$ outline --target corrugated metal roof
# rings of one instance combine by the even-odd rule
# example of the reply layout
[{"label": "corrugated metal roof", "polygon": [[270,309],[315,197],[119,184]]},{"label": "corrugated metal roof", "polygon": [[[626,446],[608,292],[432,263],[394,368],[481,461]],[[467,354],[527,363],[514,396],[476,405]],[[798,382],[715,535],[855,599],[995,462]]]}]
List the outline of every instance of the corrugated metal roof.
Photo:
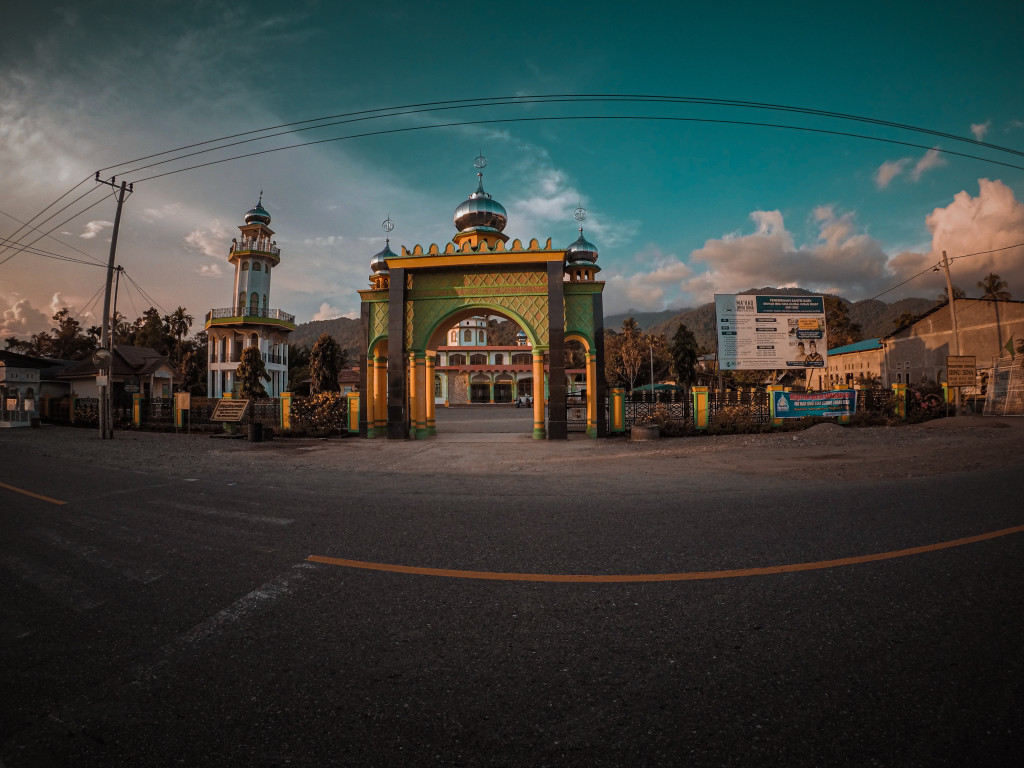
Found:
[{"label": "corrugated metal roof", "polygon": [[882,347],[880,338],[874,338],[854,343],[828,350],[828,356],[847,353],[867,351],[879,349]]}]

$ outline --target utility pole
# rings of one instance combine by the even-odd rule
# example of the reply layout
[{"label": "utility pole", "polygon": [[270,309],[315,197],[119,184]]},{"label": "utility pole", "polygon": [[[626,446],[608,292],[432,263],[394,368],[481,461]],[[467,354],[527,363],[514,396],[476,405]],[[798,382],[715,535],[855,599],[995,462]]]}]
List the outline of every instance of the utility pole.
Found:
[{"label": "utility pole", "polygon": [[[944,270],[947,287],[947,295],[949,306],[953,339],[953,348],[955,356],[960,356],[960,348],[957,319],[955,309],[955,299],[950,275],[949,262],[946,251],[944,249],[942,253],[943,257],[942,264]],[[960,397],[960,388],[956,386],[955,391],[956,393],[955,416],[961,416]]]},{"label": "utility pole", "polygon": [[112,358],[109,354],[112,336],[110,332],[111,318],[110,314],[112,286],[119,228],[123,204],[128,195],[134,190],[123,180],[117,188],[116,179],[113,175],[109,181],[101,180],[97,170],[95,181],[117,190],[117,205],[111,240],[105,289],[103,316],[101,331],[100,348],[108,352],[107,360],[109,367],[105,375],[106,384],[99,386],[99,435],[101,439],[113,438],[112,395]]}]

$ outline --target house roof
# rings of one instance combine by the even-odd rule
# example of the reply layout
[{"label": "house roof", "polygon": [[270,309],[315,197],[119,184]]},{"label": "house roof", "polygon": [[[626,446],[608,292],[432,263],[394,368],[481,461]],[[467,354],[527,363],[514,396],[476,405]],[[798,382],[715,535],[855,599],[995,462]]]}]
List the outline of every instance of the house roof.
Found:
[{"label": "house roof", "polygon": [[12,351],[2,350],[0,353],[0,361],[10,366],[16,367],[41,369],[60,364],[62,362],[57,360],[40,358],[13,352]]},{"label": "house roof", "polygon": [[[170,361],[168,357],[151,348],[137,347],[126,345],[115,345],[112,350],[112,362],[111,373],[115,376],[134,376],[147,375],[157,370],[164,365],[171,367]],[[99,369],[90,357],[70,366],[58,376],[63,379],[90,377],[97,375]]]},{"label": "house roof", "polygon": [[881,338],[873,338],[827,350],[829,356],[841,354],[874,350],[882,348]]}]

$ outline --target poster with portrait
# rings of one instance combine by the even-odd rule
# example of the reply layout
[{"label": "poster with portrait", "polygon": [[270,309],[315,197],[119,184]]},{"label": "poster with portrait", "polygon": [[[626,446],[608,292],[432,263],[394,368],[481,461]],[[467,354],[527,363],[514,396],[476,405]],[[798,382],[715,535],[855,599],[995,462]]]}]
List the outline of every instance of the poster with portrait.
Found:
[{"label": "poster with portrait", "polygon": [[827,364],[827,353],[824,296],[716,294],[715,301],[719,359],[722,370],[756,370],[824,368]]}]

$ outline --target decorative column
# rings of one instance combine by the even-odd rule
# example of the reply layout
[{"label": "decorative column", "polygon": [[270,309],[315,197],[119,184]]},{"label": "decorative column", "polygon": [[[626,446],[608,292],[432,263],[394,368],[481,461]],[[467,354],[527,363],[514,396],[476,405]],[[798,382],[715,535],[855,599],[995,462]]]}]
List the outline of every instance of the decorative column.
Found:
[{"label": "decorative column", "polygon": [[387,398],[388,394],[387,383],[387,360],[376,355],[373,359],[375,391],[373,401],[373,412],[372,417],[368,415],[368,421],[372,421],[374,436],[387,437]]},{"label": "decorative column", "polygon": [[494,384],[493,378],[488,382],[489,390],[489,404],[495,404],[494,393],[494,388],[495,384]]},{"label": "decorative column", "polygon": [[291,428],[291,409],[292,393],[286,391],[281,394],[280,403],[280,425],[283,431]]},{"label": "decorative column", "polygon": [[415,439],[422,439],[427,437],[427,400],[433,394],[428,388],[426,373],[426,352],[416,352],[414,356],[414,374],[416,378],[415,389],[417,397],[413,411],[415,422]]},{"label": "decorative column", "polygon": [[408,409],[410,424],[408,437],[415,439],[417,435],[417,417],[419,398],[419,394],[417,389],[416,366],[416,357],[414,352],[409,352],[407,366],[408,392],[409,392]]},{"label": "decorative column", "polygon": [[907,417],[907,384],[898,383],[892,385],[895,401],[895,412],[898,418],[905,421]]},{"label": "decorative column", "polygon": [[709,423],[709,407],[708,386],[692,386],[691,390],[693,402],[693,416],[695,429],[700,430],[706,430]]},{"label": "decorative column", "polygon": [[436,405],[434,387],[436,354],[428,352],[426,356],[426,368],[425,372],[426,382],[426,429],[428,435],[436,435],[435,411]]},{"label": "decorative column", "polygon": [[613,388],[610,393],[610,423],[609,427],[612,434],[625,434],[625,415],[624,410],[625,390],[621,388]]},{"label": "decorative column", "polygon": [[586,391],[587,435],[593,438],[597,437],[597,404],[598,400],[597,385],[597,372],[596,355],[592,352],[588,351],[586,354]]},{"label": "decorative column", "polygon": [[532,354],[533,376],[533,412],[534,418],[533,439],[546,439],[544,396],[545,392],[543,351],[535,347]]},{"label": "decorative column", "polygon": [[[376,376],[380,373],[374,366],[372,360],[361,359],[363,366],[360,383],[360,391],[363,396],[356,403],[359,408],[359,419],[362,430],[360,435],[367,438],[374,438],[374,421],[375,405],[374,400],[377,390]],[[350,399],[349,406],[354,405]]]}]

